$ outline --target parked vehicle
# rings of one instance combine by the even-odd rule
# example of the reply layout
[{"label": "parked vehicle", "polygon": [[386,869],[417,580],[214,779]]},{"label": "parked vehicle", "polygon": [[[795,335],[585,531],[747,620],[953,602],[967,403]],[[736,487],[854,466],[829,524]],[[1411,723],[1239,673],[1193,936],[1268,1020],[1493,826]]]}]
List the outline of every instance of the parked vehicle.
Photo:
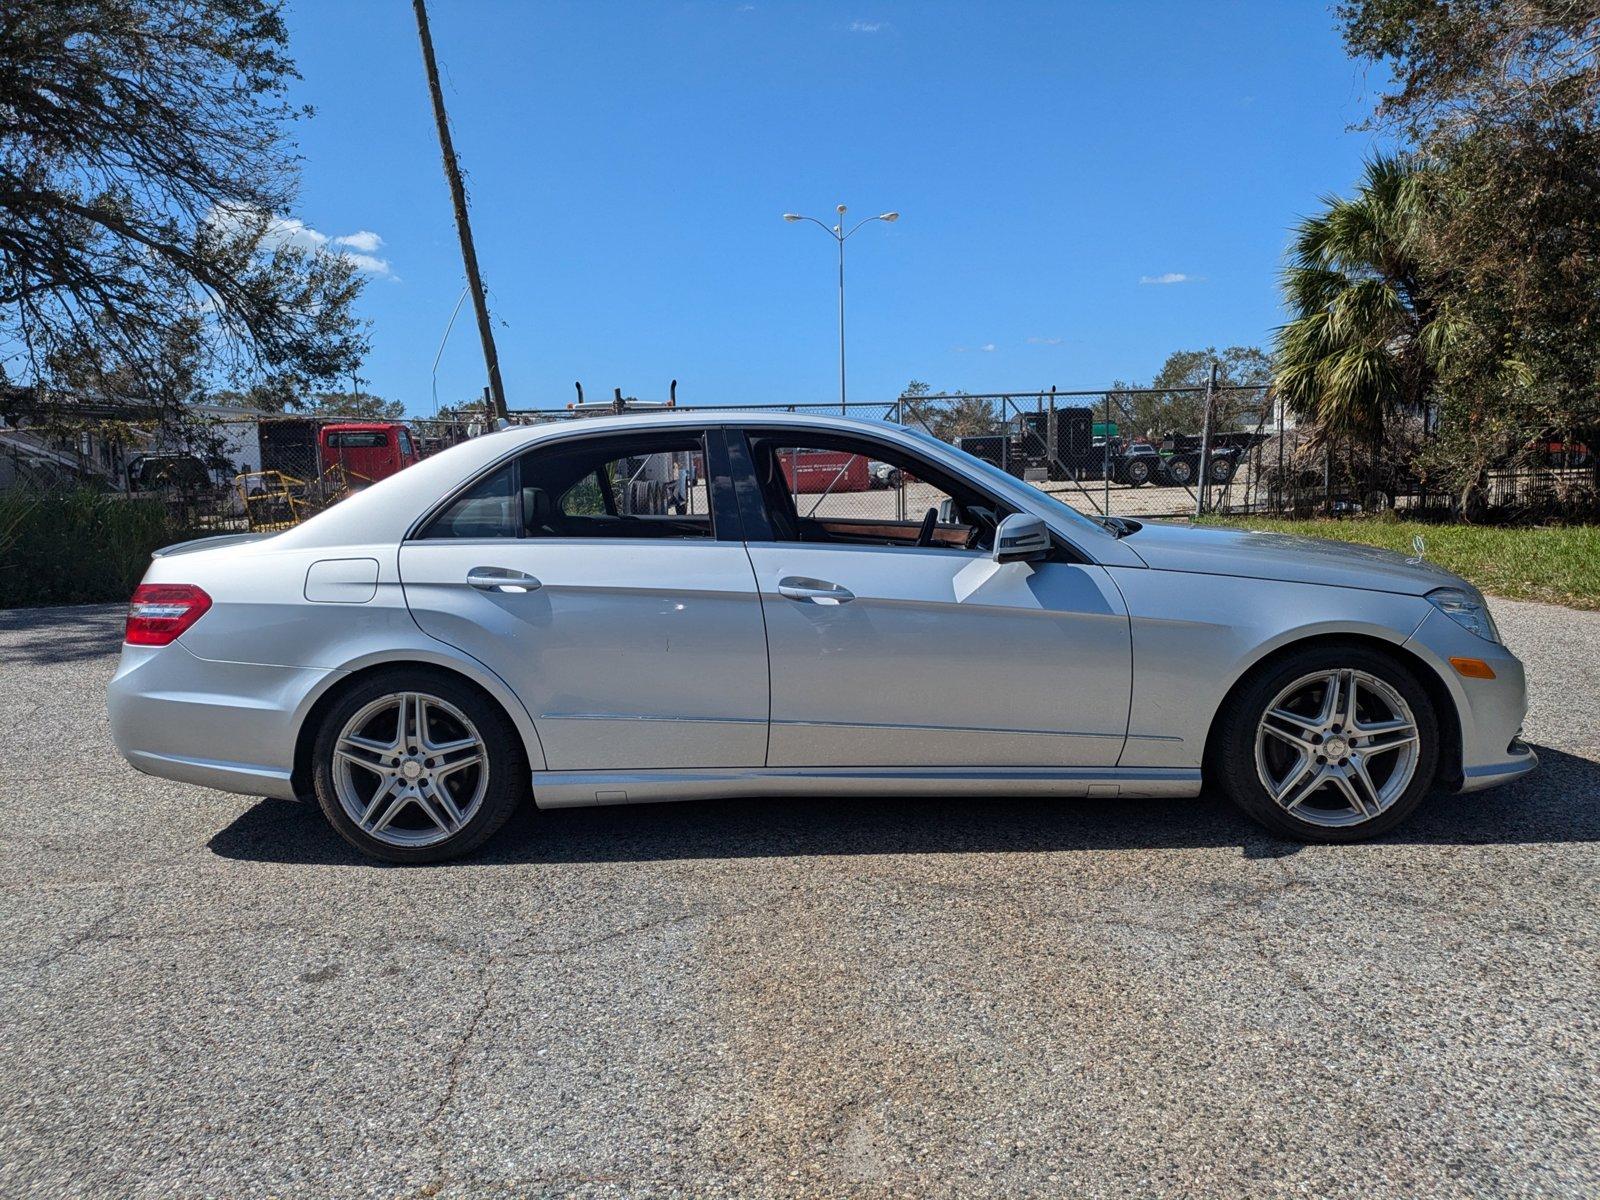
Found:
[{"label": "parked vehicle", "polygon": [[318,432],[318,444],[323,471],[337,465],[358,478],[375,482],[418,462],[420,458],[407,426],[394,422],[351,422],[322,426]]},{"label": "parked vehicle", "polygon": [[[130,602],[122,660],[108,692],[112,738],[131,764],[153,775],[255,795],[314,797],[336,830],[364,853],[401,862],[437,860],[478,848],[529,793],[541,808],[714,797],[932,795],[1194,797],[1207,779],[1275,833],[1315,841],[1350,841],[1391,830],[1436,786],[1472,791],[1524,775],[1537,761],[1519,737],[1525,678],[1475,588],[1427,562],[1374,549],[1224,529],[1089,518],[963,452],[910,429],[844,418],[732,411],[620,416],[505,430],[450,448],[279,534],[205,539],[160,551]],[[931,506],[914,520],[816,517],[794,501],[782,461],[800,448],[889,464],[915,478]],[[704,455],[708,503],[685,512],[629,512],[623,485],[641,458]]]},{"label": "parked vehicle", "polygon": [[129,462],[127,469],[127,490],[131,492],[174,491],[197,492],[219,487],[213,473],[199,456],[188,453],[149,453],[137,456]]}]

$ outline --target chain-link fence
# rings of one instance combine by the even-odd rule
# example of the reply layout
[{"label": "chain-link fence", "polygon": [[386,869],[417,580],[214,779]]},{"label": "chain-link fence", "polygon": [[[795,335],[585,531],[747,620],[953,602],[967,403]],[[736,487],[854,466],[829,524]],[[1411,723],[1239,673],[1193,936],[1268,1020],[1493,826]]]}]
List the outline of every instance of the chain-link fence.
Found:
[{"label": "chain-link fence", "polygon": [[[1594,519],[1599,516],[1597,459],[1587,446],[1555,433],[1488,465],[1478,485],[1459,495],[1430,485],[1420,467],[1434,434],[1431,413],[1394,420],[1381,446],[1336,445],[1299,426],[1268,386],[1224,386],[998,393],[907,394],[890,401],[777,405],[760,402],[731,406],[750,410],[847,415],[917,427],[1038,487],[1087,514],[1145,518],[1180,518],[1207,514],[1315,517],[1392,511],[1435,519]],[[898,463],[834,456],[823,447],[793,447],[782,468],[802,515],[814,508],[817,516],[907,519],[935,506],[940,497]],[[517,412],[512,419],[532,423],[617,411],[619,402]],[[624,411],[667,407],[666,403],[627,401]],[[727,411],[729,406],[698,406],[705,411]]]},{"label": "chain-link fence", "polygon": [[[1387,511],[1470,518],[1559,516],[1595,519],[1597,463],[1588,446],[1553,435],[1486,469],[1480,485],[1464,496],[1429,490],[1418,467],[1432,435],[1427,417],[1397,422],[1381,448],[1358,450],[1330,445],[1301,430],[1266,387],[1223,386],[1066,392],[907,394],[888,401],[853,402],[842,409],[849,415],[922,429],[1092,515],[1174,519],[1206,513],[1311,516]],[[292,525],[382,478],[483,431],[482,422],[453,419],[368,420],[199,409],[175,428],[139,411],[106,410],[74,424],[0,423],[0,486],[74,487],[159,498],[171,508],[175,527],[200,533],[276,529]],[[784,445],[776,458],[799,514],[820,519],[917,519],[947,498],[907,462],[848,454],[818,438],[818,445]],[[616,482],[638,511],[704,512],[704,466],[675,460],[630,464]],[[600,413],[660,409],[670,404],[633,401],[513,411],[516,424],[572,420]],[[730,408],[837,415],[839,403],[783,405],[755,403],[697,407],[725,414]]]}]

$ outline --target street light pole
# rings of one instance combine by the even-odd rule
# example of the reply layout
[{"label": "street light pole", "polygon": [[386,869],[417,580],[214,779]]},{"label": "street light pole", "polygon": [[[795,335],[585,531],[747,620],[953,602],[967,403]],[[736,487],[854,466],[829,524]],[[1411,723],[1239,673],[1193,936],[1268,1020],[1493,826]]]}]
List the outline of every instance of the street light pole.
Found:
[{"label": "street light pole", "polygon": [[[848,415],[846,396],[845,315],[844,236],[838,236],[839,274],[839,377],[841,415]],[[837,206],[840,222],[834,231],[837,236],[842,231],[843,215],[846,207],[841,204]]]},{"label": "street light pole", "polygon": [[844,254],[844,242],[864,226],[874,221],[892,223],[899,218],[899,212],[888,212],[862,220],[846,233],[842,224],[847,210],[845,205],[839,204],[836,209],[840,223],[830,227],[813,217],[794,213],[783,213],[783,219],[788,222],[810,221],[834,238],[838,247],[839,333],[839,387],[841,414],[847,414],[846,375],[845,277]]}]

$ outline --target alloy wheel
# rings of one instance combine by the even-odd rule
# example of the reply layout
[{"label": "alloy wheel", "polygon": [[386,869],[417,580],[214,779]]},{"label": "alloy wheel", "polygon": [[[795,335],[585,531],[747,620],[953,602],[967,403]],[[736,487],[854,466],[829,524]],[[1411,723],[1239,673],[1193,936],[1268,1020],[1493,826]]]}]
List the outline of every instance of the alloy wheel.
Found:
[{"label": "alloy wheel", "polygon": [[332,782],[345,815],[365,834],[393,846],[426,847],[455,835],[473,819],[482,803],[489,784],[489,755],[483,738],[461,709],[435,696],[414,691],[386,695],[361,708],[346,722],[333,746]]},{"label": "alloy wheel", "polygon": [[1259,779],[1274,803],[1296,819],[1324,827],[1360,825],[1379,816],[1404,795],[1416,773],[1420,744],[1417,722],[1409,706],[1394,687],[1369,672],[1339,668],[1301,676],[1279,692],[1262,715],[1257,727],[1255,755]]}]

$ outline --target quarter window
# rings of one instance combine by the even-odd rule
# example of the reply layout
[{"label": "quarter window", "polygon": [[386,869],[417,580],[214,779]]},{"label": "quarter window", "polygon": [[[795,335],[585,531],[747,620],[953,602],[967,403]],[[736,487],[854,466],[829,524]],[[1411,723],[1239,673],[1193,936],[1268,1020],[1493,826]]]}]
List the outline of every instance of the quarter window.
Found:
[{"label": "quarter window", "polygon": [[516,468],[513,462],[498,469],[475,484],[453,502],[427,526],[421,536],[425,538],[513,538],[518,536],[518,523],[514,491]]}]

